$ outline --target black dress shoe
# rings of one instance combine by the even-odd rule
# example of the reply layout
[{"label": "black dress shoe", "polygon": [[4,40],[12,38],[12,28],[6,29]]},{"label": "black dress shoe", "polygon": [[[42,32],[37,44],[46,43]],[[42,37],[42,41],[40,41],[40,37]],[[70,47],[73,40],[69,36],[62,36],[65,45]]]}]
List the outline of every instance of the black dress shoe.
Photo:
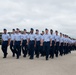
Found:
[{"label": "black dress shoe", "polygon": [[54,59],[54,57],[51,57],[51,59]]},{"label": "black dress shoe", "polygon": [[33,60],[35,58],[30,57],[29,59]]},{"label": "black dress shoe", "polygon": [[23,55],[23,57],[26,57],[26,55]]},{"label": "black dress shoe", "polygon": [[19,59],[19,57],[18,55],[16,59]]},{"label": "black dress shoe", "polygon": [[36,56],[36,58],[39,58],[39,56]]},{"label": "black dress shoe", "polygon": [[48,58],[45,59],[48,60]]},{"label": "black dress shoe", "polygon": [[5,57],[7,57],[8,53],[6,53]]},{"label": "black dress shoe", "polygon": [[19,57],[18,57],[15,59],[19,59]]},{"label": "black dress shoe", "polygon": [[52,58],[52,56],[51,56],[48,58]]},{"label": "black dress shoe", "polygon": [[13,54],[12,57],[15,57],[15,54]]},{"label": "black dress shoe", "polygon": [[7,58],[5,56],[2,58]]}]

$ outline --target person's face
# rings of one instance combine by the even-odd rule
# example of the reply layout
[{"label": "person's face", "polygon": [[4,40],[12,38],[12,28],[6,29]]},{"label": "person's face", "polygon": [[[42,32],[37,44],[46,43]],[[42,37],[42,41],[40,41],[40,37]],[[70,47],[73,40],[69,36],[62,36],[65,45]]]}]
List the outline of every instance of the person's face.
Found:
[{"label": "person's face", "polygon": [[11,31],[14,33],[15,33],[15,30]]},{"label": "person's face", "polygon": [[48,32],[48,30],[45,30],[46,35]]},{"label": "person's face", "polygon": [[66,39],[66,34],[65,37]]},{"label": "person's face", "polygon": [[39,31],[36,31],[36,34],[39,34]]},{"label": "person's face", "polygon": [[43,36],[44,32],[42,32],[42,34]]},{"label": "person's face", "polygon": [[17,31],[14,32],[17,33]]},{"label": "person's face", "polygon": [[33,33],[33,30],[31,30],[30,33]]},{"label": "person's face", "polygon": [[62,37],[62,34],[59,35]]},{"label": "person's face", "polygon": [[19,33],[19,30],[15,31],[18,33]]},{"label": "person's face", "polygon": [[26,33],[26,30],[23,32]]},{"label": "person's face", "polygon": [[58,35],[58,32],[56,32],[56,35]]},{"label": "person's face", "polygon": [[53,32],[54,31],[50,31],[51,35]]},{"label": "person's face", "polygon": [[7,30],[4,30],[4,33],[7,33]]}]

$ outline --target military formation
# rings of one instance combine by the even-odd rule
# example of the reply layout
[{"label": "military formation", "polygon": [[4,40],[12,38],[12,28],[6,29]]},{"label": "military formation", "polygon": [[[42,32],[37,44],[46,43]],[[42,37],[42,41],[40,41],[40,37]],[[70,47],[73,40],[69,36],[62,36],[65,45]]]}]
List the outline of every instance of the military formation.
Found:
[{"label": "military formation", "polygon": [[38,29],[34,30],[35,29],[31,28],[29,33],[28,34],[26,29],[25,29],[22,31],[21,32],[19,28],[15,28],[17,29],[12,29],[12,33],[10,34],[7,33],[7,29],[3,29],[2,40],[2,44],[1,48],[3,53],[3,58],[7,58],[8,52],[8,46],[10,46],[10,49],[12,53],[12,57],[16,57],[18,60],[22,54],[25,59],[28,55],[29,59],[33,60],[35,57],[37,58],[41,57],[45,57],[46,60],[51,59],[49,58],[54,59],[54,57],[56,57],[66,55],[70,53],[71,53],[72,50],[76,49],[76,40],[74,39],[73,39],[67,35],[62,33],[59,33],[56,29],[55,33],[52,29],[48,30],[47,27],[44,31],[43,30],[41,34]]}]

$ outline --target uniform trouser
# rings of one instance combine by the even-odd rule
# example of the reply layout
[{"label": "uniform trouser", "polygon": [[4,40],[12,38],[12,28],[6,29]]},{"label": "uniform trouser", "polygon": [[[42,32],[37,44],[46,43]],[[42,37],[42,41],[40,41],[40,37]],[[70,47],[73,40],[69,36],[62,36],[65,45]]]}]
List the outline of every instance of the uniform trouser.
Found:
[{"label": "uniform trouser", "polygon": [[22,45],[20,45],[20,50],[19,54],[21,57],[21,53]]},{"label": "uniform trouser", "polygon": [[65,55],[67,50],[67,46],[65,42],[64,47],[64,55]]},{"label": "uniform trouser", "polygon": [[67,48],[66,53],[67,55],[69,51],[69,47],[67,42]]},{"label": "uniform trouser", "polygon": [[63,43],[61,43],[60,50],[60,54],[62,57],[63,53]]},{"label": "uniform trouser", "polygon": [[34,58],[34,47],[35,41],[30,41],[29,44],[29,50],[30,58]]},{"label": "uniform trouser", "polygon": [[30,48],[28,43],[27,48],[27,54],[30,55]]},{"label": "uniform trouser", "polygon": [[52,42],[52,46],[50,48],[50,55],[53,59],[54,57],[54,50],[55,50],[54,46],[55,42],[53,40]]},{"label": "uniform trouser", "polygon": [[6,57],[7,53],[8,41],[3,41],[2,44],[2,50],[4,54],[4,57]]},{"label": "uniform trouser", "polygon": [[40,46],[40,50],[41,56],[44,56],[45,55],[44,52],[43,46]]},{"label": "uniform trouser", "polygon": [[15,54],[14,45],[13,46],[13,41],[11,41],[10,46],[10,48],[13,54]]},{"label": "uniform trouser", "polygon": [[71,46],[69,46],[69,51],[71,54]]},{"label": "uniform trouser", "polygon": [[55,51],[56,57],[58,57],[59,46],[59,42],[56,42],[56,46]]},{"label": "uniform trouser", "polygon": [[44,42],[44,49],[46,53],[46,59],[48,59],[50,47],[50,42]]},{"label": "uniform trouser", "polygon": [[40,41],[37,41],[36,44],[36,57],[39,57],[40,47]]},{"label": "uniform trouser", "polygon": [[25,57],[27,54],[27,47],[26,43],[27,45],[27,40],[23,40],[22,45],[22,51]]},{"label": "uniform trouser", "polygon": [[20,54],[20,41],[15,41],[14,48],[16,55],[17,53],[17,58],[19,58]]}]

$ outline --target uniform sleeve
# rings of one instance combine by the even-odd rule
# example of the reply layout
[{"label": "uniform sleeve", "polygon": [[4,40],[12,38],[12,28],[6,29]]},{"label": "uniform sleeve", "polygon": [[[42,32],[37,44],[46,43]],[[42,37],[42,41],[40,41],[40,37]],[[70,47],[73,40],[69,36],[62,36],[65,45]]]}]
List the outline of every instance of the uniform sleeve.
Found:
[{"label": "uniform sleeve", "polygon": [[55,39],[55,34],[53,35],[54,37],[54,41]]},{"label": "uniform sleeve", "polygon": [[2,40],[3,38],[3,33],[2,35]]},{"label": "uniform sleeve", "polygon": [[19,36],[21,40],[21,36],[22,36],[19,32]]},{"label": "uniform sleeve", "polygon": [[61,38],[59,38],[59,42],[61,42]]},{"label": "uniform sleeve", "polygon": [[27,38],[29,39],[30,38],[30,34],[28,34]]},{"label": "uniform sleeve", "polygon": [[60,41],[60,35],[59,37],[59,43]]},{"label": "uniform sleeve", "polygon": [[56,41],[56,35],[54,35],[55,39]]},{"label": "uniform sleeve", "polygon": [[49,38],[52,39],[52,37],[53,36],[49,35]]},{"label": "uniform sleeve", "polygon": [[21,39],[23,39],[23,34],[21,34]]},{"label": "uniform sleeve", "polygon": [[28,33],[26,38],[28,39],[28,35],[29,37]]},{"label": "uniform sleeve", "polygon": [[36,34],[34,34],[34,38],[36,39]]},{"label": "uniform sleeve", "polygon": [[42,39],[42,35],[40,35],[40,39]]},{"label": "uniform sleeve", "polygon": [[41,36],[41,39],[44,40],[44,36],[45,35]]},{"label": "uniform sleeve", "polygon": [[41,36],[40,34],[40,38],[41,40]]},{"label": "uniform sleeve", "polygon": [[8,36],[7,34],[9,40],[11,37],[8,33]]}]

